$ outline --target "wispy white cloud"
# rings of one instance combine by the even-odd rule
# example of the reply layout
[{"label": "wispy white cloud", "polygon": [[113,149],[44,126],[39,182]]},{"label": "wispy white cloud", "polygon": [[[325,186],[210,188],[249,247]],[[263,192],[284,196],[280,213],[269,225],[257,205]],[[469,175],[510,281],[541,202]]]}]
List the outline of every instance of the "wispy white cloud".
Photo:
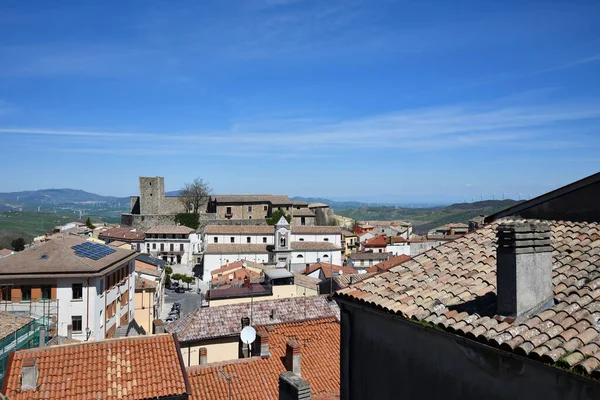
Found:
[{"label": "wispy white cloud", "polygon": [[[321,118],[313,119],[309,117],[258,121],[254,119],[247,124],[243,121],[234,122],[228,129],[188,131],[184,133],[170,132],[121,132],[40,128],[0,127],[0,133],[7,134],[62,137],[66,139],[53,141],[59,151],[85,152],[103,154],[127,154],[127,148],[139,149],[140,154],[217,154],[248,158],[281,155],[291,156],[332,157],[341,156],[352,150],[389,150],[419,152],[430,152],[448,149],[463,149],[494,146],[526,147],[535,142],[535,149],[576,148],[584,143],[589,135],[585,129],[576,127],[592,120],[600,118],[600,102],[571,102],[544,106],[515,106],[494,108],[494,103],[483,106],[457,105],[405,110],[363,118],[324,122]],[[569,135],[563,135],[560,124],[569,124]]]}]

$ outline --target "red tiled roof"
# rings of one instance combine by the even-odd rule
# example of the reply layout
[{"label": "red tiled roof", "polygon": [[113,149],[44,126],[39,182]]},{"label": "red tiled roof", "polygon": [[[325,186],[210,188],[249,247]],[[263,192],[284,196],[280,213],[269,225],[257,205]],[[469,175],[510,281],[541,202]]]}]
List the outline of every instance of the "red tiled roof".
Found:
[{"label": "red tiled roof", "polygon": [[136,277],[135,280],[135,291],[139,290],[141,291],[147,289],[156,289],[158,285],[158,282],[147,279],[146,278]]},{"label": "red tiled roof", "polygon": [[[279,394],[278,383],[279,373],[286,371],[282,358],[286,356],[286,343],[293,338],[297,340],[301,347],[301,377],[310,384],[313,398],[339,398],[340,382],[340,328],[338,320],[334,318],[322,319],[273,325],[268,328],[270,357],[255,357],[227,362],[222,362],[187,368],[192,390],[192,399],[197,400],[204,399],[225,400],[229,398],[228,385],[223,373],[230,377],[231,387],[231,398],[238,399],[277,400]],[[258,335],[267,331],[266,327],[258,327]]]},{"label": "red tiled roof", "polygon": [[242,268],[245,263],[247,267],[254,268],[263,270],[272,268],[261,264],[246,260],[239,260],[234,262],[222,265],[220,268],[211,271],[211,275],[215,275],[222,274],[235,269]]},{"label": "red tiled roof", "polygon": [[362,243],[363,247],[385,247],[388,243],[388,239],[386,235],[380,235],[372,238],[368,239],[363,242]]},{"label": "red tiled roof", "polygon": [[407,318],[431,323],[442,329],[549,364],[554,364],[560,360],[562,366],[593,378],[600,379],[600,331],[597,322],[600,305],[600,224],[557,221],[548,221],[551,225],[552,239],[554,306],[538,314],[514,321],[496,316],[496,231],[499,223],[490,224],[450,242],[427,251],[400,265],[336,292],[334,297],[367,305]]},{"label": "red tiled roof", "polygon": [[[11,355],[4,383],[3,391],[12,400],[39,398],[44,399],[123,399],[143,399],[186,394],[190,391],[176,339],[170,333],[160,335],[131,337],[98,341],[85,342],[17,351]],[[36,358],[38,370],[37,390],[21,390],[21,377],[24,361]]]},{"label": "red tiled roof", "polygon": [[385,271],[391,268],[401,264],[411,259],[411,257],[406,255],[399,255],[391,258],[387,260],[374,265],[371,267],[367,268],[367,272],[376,272]]},{"label": "red tiled roof", "polygon": [[124,241],[134,241],[139,242],[144,241],[146,235],[142,232],[136,231],[131,228],[110,228],[100,232],[98,236],[101,239],[112,239]]},{"label": "red tiled roof", "polygon": [[331,278],[332,272],[337,275],[341,270],[343,275],[350,274],[355,274],[358,272],[354,268],[341,266],[328,263],[319,262],[314,264],[313,264],[306,268],[302,273],[304,275],[308,275],[320,269],[326,278]]}]

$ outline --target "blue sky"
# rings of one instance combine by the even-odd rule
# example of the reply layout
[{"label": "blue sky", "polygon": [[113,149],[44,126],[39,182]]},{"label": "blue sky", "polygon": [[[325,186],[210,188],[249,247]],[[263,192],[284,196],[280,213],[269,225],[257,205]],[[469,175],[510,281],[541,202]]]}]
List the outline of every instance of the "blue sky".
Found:
[{"label": "blue sky", "polygon": [[92,2],[4,1],[0,3],[0,135],[3,139],[0,166],[4,172],[0,192],[61,187],[78,188],[106,195],[135,195],[138,176],[164,176],[169,191],[198,176],[208,181],[216,193],[271,193],[380,201],[460,201],[464,199],[537,195],[598,171],[600,164],[600,3],[596,1],[352,1],[250,0],[246,1],[112,1]]}]

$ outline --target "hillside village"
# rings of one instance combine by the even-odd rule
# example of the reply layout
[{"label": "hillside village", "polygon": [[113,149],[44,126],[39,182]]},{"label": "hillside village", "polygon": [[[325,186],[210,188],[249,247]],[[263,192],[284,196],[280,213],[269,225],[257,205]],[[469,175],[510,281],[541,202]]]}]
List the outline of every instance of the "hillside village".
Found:
[{"label": "hillside village", "polygon": [[407,221],[358,221],[337,215],[327,204],[293,201],[283,194],[201,194],[197,199],[165,195],[163,177],[140,177],[138,194],[130,198],[130,211],[122,214],[120,224],[66,223],[37,238],[20,251],[0,249],[0,378],[3,395],[10,399],[57,398],[282,399],[393,398],[398,381],[409,398],[418,396],[422,382],[433,378],[448,384],[429,388],[429,398],[456,397],[464,387],[476,398],[530,398],[597,398],[600,394],[600,357],[597,298],[600,261],[600,208],[597,201],[600,173],[493,214],[474,218],[467,223],[447,223],[418,236]]}]

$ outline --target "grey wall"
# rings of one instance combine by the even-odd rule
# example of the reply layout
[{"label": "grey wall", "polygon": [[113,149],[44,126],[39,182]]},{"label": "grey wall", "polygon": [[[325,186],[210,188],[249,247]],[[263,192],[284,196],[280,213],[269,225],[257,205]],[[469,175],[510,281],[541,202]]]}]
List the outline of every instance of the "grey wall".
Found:
[{"label": "grey wall", "polygon": [[485,346],[458,336],[439,331],[383,313],[342,302],[341,334],[341,399],[461,399],[538,399],[549,400],[600,398],[600,383],[555,368]]},{"label": "grey wall", "polygon": [[519,212],[502,212],[498,213],[497,218],[510,215],[531,219],[559,220],[582,222],[600,222],[600,204],[598,200],[600,197],[600,182],[593,183],[556,198],[552,199]]}]

